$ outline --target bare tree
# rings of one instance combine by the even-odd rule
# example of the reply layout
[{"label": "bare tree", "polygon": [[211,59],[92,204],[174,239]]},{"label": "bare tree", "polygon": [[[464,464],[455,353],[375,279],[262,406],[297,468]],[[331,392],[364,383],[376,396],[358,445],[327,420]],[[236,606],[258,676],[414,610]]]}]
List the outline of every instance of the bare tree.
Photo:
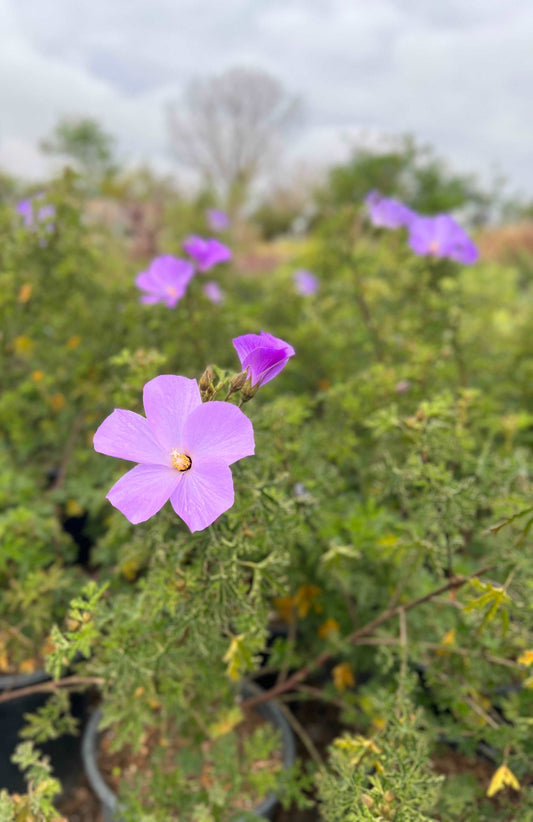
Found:
[{"label": "bare tree", "polygon": [[169,125],[172,147],[178,159],[199,173],[205,182],[218,190],[227,205],[235,207],[244,201],[252,183],[271,162],[281,149],[281,138],[296,122],[300,107],[298,99],[288,93],[276,78],[260,69],[235,68],[218,75],[194,80],[186,90],[182,104],[171,106],[169,110]]}]

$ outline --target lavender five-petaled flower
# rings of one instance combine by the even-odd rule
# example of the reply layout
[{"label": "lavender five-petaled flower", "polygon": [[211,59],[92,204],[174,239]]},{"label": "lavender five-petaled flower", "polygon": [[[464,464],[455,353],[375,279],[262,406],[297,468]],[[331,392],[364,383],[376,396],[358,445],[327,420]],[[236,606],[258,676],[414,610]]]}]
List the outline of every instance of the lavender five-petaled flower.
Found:
[{"label": "lavender five-petaled flower", "polygon": [[208,270],[217,264],[231,259],[232,253],[229,248],[214,238],[205,239],[195,235],[191,235],[183,244],[184,249],[195,261],[199,271],[204,272]]},{"label": "lavender five-petaled flower", "polygon": [[140,303],[150,304],[164,302],[168,308],[174,308],[179,301],[185,294],[189,282],[194,275],[194,268],[192,264],[182,259],[167,255],[156,258],[152,261],[148,270],[137,275],[135,282],[138,288],[147,293],[140,297]]},{"label": "lavender five-petaled flower", "polygon": [[[39,202],[43,202],[44,194],[41,193],[29,198],[24,199],[17,204],[16,209],[17,213],[22,217],[23,223],[26,228],[32,228],[36,223],[40,223],[48,221],[55,216],[55,210],[54,206],[50,204],[46,204],[39,206]],[[53,231],[53,225],[49,224],[46,229]]]},{"label": "lavender five-petaled flower", "polygon": [[442,258],[448,258],[466,264],[473,264],[478,258],[478,250],[473,242],[461,226],[451,217],[445,214],[434,216],[417,216],[411,223],[409,227],[409,245],[417,255],[427,255]]},{"label": "lavender five-petaled flower", "polygon": [[229,227],[230,223],[229,216],[222,210],[211,208],[206,211],[206,215],[210,228],[214,231],[224,231]]},{"label": "lavender five-petaled flower", "polygon": [[138,463],[113,486],[106,498],[134,524],[145,521],[158,512],[169,499],[174,510],[184,521],[192,532],[204,529],[234,504],[234,490],[230,465],[241,458],[254,454],[254,437],[252,423],[236,405],[215,401],[203,404],[196,380],[174,375],[161,375],[144,385],[143,401],[146,418],[128,410],[117,409],[103,421],[94,436],[95,451]]},{"label": "lavender five-petaled flower", "polygon": [[397,200],[385,197],[380,192],[373,190],[366,197],[365,202],[371,222],[375,227],[384,227],[393,229],[409,225],[412,219],[417,215],[404,204]]},{"label": "lavender five-petaled flower", "polygon": [[224,300],[224,293],[216,281],[208,281],[203,287],[203,293],[212,303],[217,304],[221,304]]},{"label": "lavender five-petaled flower", "polygon": [[247,369],[252,386],[261,385],[268,382],[281,372],[288,361],[295,353],[294,349],[286,342],[262,330],[259,335],[255,334],[246,334],[233,339],[233,344],[239,357],[243,371]]},{"label": "lavender five-petaled flower", "polygon": [[316,293],[319,288],[319,281],[312,273],[306,270],[298,270],[293,274],[293,279],[296,290],[301,296],[310,296]]}]

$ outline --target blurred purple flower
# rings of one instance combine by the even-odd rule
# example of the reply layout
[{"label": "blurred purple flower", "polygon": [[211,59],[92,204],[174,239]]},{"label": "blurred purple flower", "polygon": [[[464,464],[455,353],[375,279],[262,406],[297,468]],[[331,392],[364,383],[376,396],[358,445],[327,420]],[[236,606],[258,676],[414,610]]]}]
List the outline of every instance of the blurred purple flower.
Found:
[{"label": "blurred purple flower", "polygon": [[213,281],[209,281],[204,285],[202,290],[204,294],[212,303],[217,304],[221,304],[224,300],[224,293],[217,282]]},{"label": "blurred purple flower", "polygon": [[174,510],[184,521],[192,532],[204,529],[234,504],[234,490],[230,465],[241,458],[254,454],[254,436],[251,422],[236,405],[215,401],[202,404],[199,388],[195,380],[179,376],[161,375],[144,385],[143,401],[146,418],[128,410],[116,409],[101,423],[94,436],[94,449],[101,453],[138,463],[113,486],[107,495],[109,502],[135,524],[145,521],[158,512],[169,499]]},{"label": "blurred purple flower", "polygon": [[31,228],[39,223],[48,222],[47,231],[53,231],[54,226],[49,221],[55,216],[56,212],[54,206],[50,204],[46,204],[39,206],[39,201],[43,202],[44,194],[40,193],[29,198],[24,199],[17,204],[16,211],[22,218],[23,223],[26,228]]},{"label": "blurred purple flower", "polygon": [[319,288],[319,280],[310,272],[306,270],[299,270],[294,273],[293,280],[298,293],[303,296],[310,296],[316,293]]},{"label": "blurred purple flower", "polygon": [[179,301],[185,294],[189,282],[194,275],[194,268],[192,264],[182,259],[167,255],[156,258],[152,261],[148,270],[138,274],[135,281],[138,288],[147,293],[139,298],[141,303],[150,304],[164,302],[168,308],[174,308]]},{"label": "blurred purple flower", "polygon": [[408,226],[416,214],[404,204],[399,201],[390,198],[386,198],[377,191],[373,190],[366,197],[365,202],[371,222],[375,227],[383,227],[394,229],[404,226]]},{"label": "blurred purple flower", "polygon": [[210,269],[216,264],[230,260],[232,256],[231,250],[216,239],[205,239],[195,235],[191,235],[183,244],[184,249],[195,261],[199,271],[204,272]]},{"label": "blurred purple flower", "polygon": [[410,388],[411,384],[409,380],[405,379],[404,379],[402,380],[401,380],[396,384],[395,389],[397,393],[403,393],[407,392]]},{"label": "blurred purple flower", "polygon": [[224,231],[229,228],[230,222],[229,216],[222,210],[211,208],[206,211],[207,221],[212,231]]},{"label": "blurred purple flower", "polygon": [[243,371],[249,369],[249,376],[252,386],[259,386],[269,381],[279,374],[289,360],[295,353],[294,349],[286,342],[262,330],[259,335],[255,334],[246,334],[233,339],[233,343],[239,357]]},{"label": "blurred purple flower", "polygon": [[409,227],[409,245],[416,254],[434,256],[440,258],[448,258],[466,264],[473,264],[478,258],[478,250],[473,242],[459,224],[451,216],[444,214],[434,216],[417,216],[411,223]]}]

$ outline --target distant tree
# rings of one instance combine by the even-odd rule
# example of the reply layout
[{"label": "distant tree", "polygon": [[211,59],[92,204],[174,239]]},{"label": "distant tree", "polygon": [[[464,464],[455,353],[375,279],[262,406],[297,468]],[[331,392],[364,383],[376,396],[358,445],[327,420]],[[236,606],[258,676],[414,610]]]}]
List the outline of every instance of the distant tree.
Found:
[{"label": "distant tree", "polygon": [[115,141],[113,137],[104,131],[100,124],[94,118],[65,118],[60,120],[55,127],[50,137],[43,140],[40,145],[42,150],[47,154],[64,156],[70,158],[79,172],[94,181],[100,181],[116,172],[116,167],[114,159],[115,147]]},{"label": "distant tree", "polygon": [[386,195],[396,197],[418,212],[430,214],[451,211],[468,205],[474,222],[486,222],[494,192],[488,193],[481,188],[475,176],[453,173],[430,147],[417,144],[411,137],[404,137],[397,146],[386,151],[378,151],[367,148],[355,148],[348,162],[333,167],[329,172],[326,183],[317,191],[317,201],[323,208],[329,206],[337,207],[345,203],[361,204],[370,190],[376,189]]},{"label": "distant tree", "polygon": [[238,207],[246,200],[253,182],[280,154],[282,137],[296,122],[300,107],[298,99],[288,93],[278,80],[265,71],[245,68],[233,68],[219,75],[194,80],[187,89],[182,103],[170,107],[168,116],[171,144],[177,158],[200,175],[204,184],[216,189],[226,207]]}]

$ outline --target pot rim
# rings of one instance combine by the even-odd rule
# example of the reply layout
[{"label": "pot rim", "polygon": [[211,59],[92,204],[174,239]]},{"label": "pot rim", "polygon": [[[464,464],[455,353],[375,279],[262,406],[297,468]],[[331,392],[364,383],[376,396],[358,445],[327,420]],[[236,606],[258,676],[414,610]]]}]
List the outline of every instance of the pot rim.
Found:
[{"label": "pot rim", "polygon": [[[103,712],[98,708],[89,719],[82,739],[82,760],[89,783],[104,807],[112,814],[118,808],[118,797],[105,781],[99,769],[97,761],[97,753],[99,733],[98,726]],[[294,764],[296,756],[294,735],[288,722],[277,703],[273,699],[257,705],[254,709],[265,719],[281,731],[281,742],[283,754],[283,765],[286,769]],[[272,813],[279,801],[275,793],[271,791],[260,803],[253,808],[252,812],[259,816],[268,817]],[[250,698],[264,693],[264,689],[255,683],[246,681],[242,684],[241,694],[244,699]],[[234,817],[231,822],[239,822],[239,817]]]}]

